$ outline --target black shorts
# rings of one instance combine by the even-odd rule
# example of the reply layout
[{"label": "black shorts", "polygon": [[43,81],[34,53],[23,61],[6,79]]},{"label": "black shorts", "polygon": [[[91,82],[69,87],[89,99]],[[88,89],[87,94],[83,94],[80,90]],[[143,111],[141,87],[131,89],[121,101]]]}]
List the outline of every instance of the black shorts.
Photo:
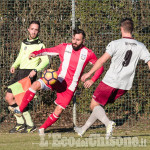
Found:
[{"label": "black shorts", "polygon": [[[14,77],[10,82],[9,85],[13,84],[18,81],[28,76],[29,74],[33,69],[20,69],[16,70]],[[37,74],[32,78],[30,78],[32,84],[35,80],[36,82]],[[12,91],[9,87],[7,90],[7,92],[12,93]]]}]

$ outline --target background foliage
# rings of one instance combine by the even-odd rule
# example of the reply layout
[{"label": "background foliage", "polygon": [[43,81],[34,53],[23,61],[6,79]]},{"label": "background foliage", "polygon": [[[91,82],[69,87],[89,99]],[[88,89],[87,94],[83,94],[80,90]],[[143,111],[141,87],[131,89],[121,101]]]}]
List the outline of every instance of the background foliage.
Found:
[{"label": "background foliage", "polygon": [[[1,68],[0,71],[0,87],[1,85],[0,99],[1,125],[8,125],[12,122],[15,122],[12,116],[7,109],[7,105],[4,100],[5,92],[10,80],[14,76],[9,73],[10,67],[15,60],[19,52],[21,41],[28,36],[27,30],[29,22],[32,20],[39,20],[41,24],[40,38],[45,43],[46,47],[51,47],[63,42],[71,42],[72,26],[72,0],[0,0],[1,3],[0,8],[0,63]],[[135,23],[134,38],[142,42],[150,49],[150,12],[149,14],[150,6],[150,0],[144,0],[143,1],[133,0],[75,0],[76,27],[77,26],[85,30],[87,36],[85,45],[96,53],[97,57],[99,57],[103,54],[108,43],[112,40],[120,38],[119,22],[122,17],[132,17]],[[137,69],[133,87],[126,95],[116,101],[115,105],[108,105],[106,109],[111,119],[113,119],[120,125],[127,124],[125,125],[133,126],[138,122],[142,120],[146,123],[150,115],[150,101],[149,97],[150,89],[150,78],[147,71],[148,69],[144,62],[139,62]],[[54,109],[53,102],[55,98],[55,92],[42,92],[44,91],[38,93],[38,98],[30,104],[33,117],[37,124],[41,124]],[[82,83],[79,83],[79,86],[76,97],[77,103],[77,121],[78,125],[82,125],[88,117],[90,113],[89,106],[91,97],[96,87],[101,80],[103,76],[89,89],[84,89]],[[59,126],[72,126],[72,102],[64,113],[68,115],[63,115],[56,125]],[[47,67],[57,69],[59,65],[59,59],[56,57],[50,59],[51,64]],[[106,72],[109,65],[109,62],[104,66]],[[85,71],[87,71],[91,66],[89,65]],[[97,121],[94,125],[98,125]]]}]

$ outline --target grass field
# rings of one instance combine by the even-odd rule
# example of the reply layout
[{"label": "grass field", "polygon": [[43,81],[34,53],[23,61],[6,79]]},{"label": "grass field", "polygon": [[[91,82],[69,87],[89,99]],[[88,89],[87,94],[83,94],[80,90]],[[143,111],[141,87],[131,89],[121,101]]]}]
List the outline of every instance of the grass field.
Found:
[{"label": "grass field", "polygon": [[15,134],[4,133],[0,133],[0,150],[46,150],[50,149],[55,150],[59,149],[64,150],[62,149],[69,150],[77,149],[80,150],[88,150],[92,149],[96,150],[101,149],[106,150],[110,149],[115,150],[126,150],[130,149],[137,150],[142,150],[140,149],[149,150],[150,148],[150,132],[146,130],[142,129],[140,129],[136,130],[135,128],[125,129],[121,129],[117,127],[114,132],[113,139],[111,140],[105,140],[104,136],[105,132],[105,129],[103,128],[92,129],[88,130],[82,138],[77,135],[72,129],[50,130],[47,132],[45,136],[39,136],[37,132],[28,134],[15,133]]}]

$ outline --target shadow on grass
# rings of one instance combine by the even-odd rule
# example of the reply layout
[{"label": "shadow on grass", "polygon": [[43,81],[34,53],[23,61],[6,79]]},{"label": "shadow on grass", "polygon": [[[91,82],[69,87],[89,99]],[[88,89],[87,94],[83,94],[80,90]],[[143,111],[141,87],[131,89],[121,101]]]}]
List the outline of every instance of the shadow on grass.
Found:
[{"label": "shadow on grass", "polygon": [[71,128],[64,128],[52,129],[46,130],[45,133],[50,133],[53,132],[51,133],[55,132],[54,133],[58,132],[61,133],[70,132],[74,132],[73,127]]},{"label": "shadow on grass", "polygon": [[[56,132],[61,132],[59,133],[68,132],[74,132],[73,126],[72,128],[65,128],[51,129],[45,131],[45,133]],[[117,119],[113,120],[116,124],[116,126],[122,126],[128,119],[130,115],[131,114],[127,114],[126,116],[120,119]],[[103,123],[102,125],[98,125],[90,128],[94,129],[99,128],[104,128],[105,126]]]}]

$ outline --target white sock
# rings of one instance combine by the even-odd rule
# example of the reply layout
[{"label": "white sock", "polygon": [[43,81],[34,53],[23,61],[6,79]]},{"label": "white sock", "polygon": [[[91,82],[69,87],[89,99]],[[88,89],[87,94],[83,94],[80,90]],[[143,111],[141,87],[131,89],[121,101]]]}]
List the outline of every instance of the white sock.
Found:
[{"label": "white sock", "polygon": [[34,126],[34,123],[33,122],[30,114],[29,111],[25,111],[24,113],[23,111],[23,116],[25,119],[27,125],[30,126]]},{"label": "white sock", "polygon": [[105,123],[106,128],[108,125],[110,120],[109,119],[106,115],[105,111],[103,107],[99,105],[99,106],[94,107],[93,112],[97,119],[100,120],[104,125]]},{"label": "white sock", "polygon": [[92,112],[90,116],[86,122],[84,126],[82,126],[82,131],[86,132],[85,131],[97,120],[97,118],[93,112]]},{"label": "white sock", "polygon": [[20,117],[19,117],[14,114],[14,115],[16,119],[18,124],[24,124],[24,120],[22,116]]},{"label": "white sock", "polygon": [[108,126],[110,120],[109,119],[106,115],[105,111],[102,106],[98,105],[100,106],[95,106],[93,110],[93,111],[90,116],[86,122],[84,126],[82,126],[82,131],[84,131],[84,132],[98,119],[99,120],[104,124],[106,125],[104,126]]}]

